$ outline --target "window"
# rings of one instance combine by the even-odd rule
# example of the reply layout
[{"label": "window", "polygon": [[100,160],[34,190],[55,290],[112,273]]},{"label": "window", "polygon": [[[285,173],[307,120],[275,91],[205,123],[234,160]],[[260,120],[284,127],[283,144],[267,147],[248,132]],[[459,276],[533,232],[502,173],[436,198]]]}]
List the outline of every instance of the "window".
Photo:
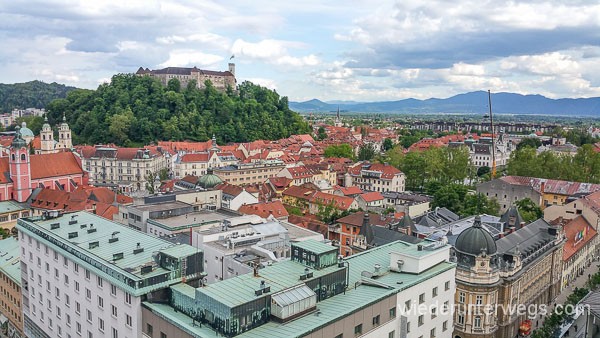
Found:
[{"label": "window", "polygon": [[91,290],[90,290],[86,288],[85,290],[86,292],[86,298],[89,300],[91,300]]},{"label": "window", "polygon": [[459,303],[465,303],[465,293],[463,292],[459,292]]},{"label": "window", "polygon": [[443,331],[447,331],[448,327],[448,321],[444,321],[443,324],[442,329]]},{"label": "window", "polygon": [[118,313],[117,312],[117,308],[113,305],[111,305],[112,312],[111,310],[112,316],[117,317]]},{"label": "window", "polygon": [[422,315],[421,314],[418,318],[418,326],[422,326],[424,323],[424,316]]},{"label": "window", "polygon": [[130,315],[126,314],[126,325],[130,327],[132,326],[132,317]]},{"label": "window", "polygon": [[76,313],[79,314],[80,314],[80,303],[76,301],[75,304],[76,302]]},{"label": "window", "polygon": [[70,306],[70,298],[69,294],[65,294],[65,304],[68,306]]},{"label": "window", "polygon": [[433,319],[437,317],[437,309],[434,307],[432,307],[431,310],[431,318]]},{"label": "window", "polygon": [[98,296],[98,306],[101,308],[103,308],[104,304],[103,299],[102,297]]},{"label": "window", "polygon": [[85,277],[88,281],[90,278],[90,271],[86,269],[85,272]]},{"label": "window", "polygon": [[87,321],[91,323],[92,321],[92,313],[89,309],[85,312],[87,312],[87,318],[86,316]]},{"label": "window", "polygon": [[430,331],[430,338],[434,338],[436,335],[436,329],[434,328],[433,327]]},{"label": "window", "polygon": [[483,296],[481,295],[477,295],[476,298],[476,305],[482,305],[483,303]]},{"label": "window", "polygon": [[457,320],[458,324],[463,325],[464,325],[465,319],[464,315],[460,314],[457,316]]},{"label": "window", "polygon": [[69,283],[69,279],[68,275],[64,274],[64,282],[68,287]]},{"label": "window", "polygon": [[409,312],[411,307],[411,301],[409,300],[405,302],[405,312]]},{"label": "window", "polygon": [[101,277],[99,276],[97,276],[97,283],[99,288],[102,288],[103,286],[103,281]]},{"label": "window", "polygon": [[425,294],[423,293],[419,295],[419,304],[421,304],[425,302]]},{"label": "window", "polygon": [[390,309],[389,312],[390,319],[392,319],[396,317],[396,307],[394,307]]},{"label": "window", "polygon": [[54,260],[58,260],[58,254],[55,250],[54,253]]},{"label": "window", "polygon": [[373,326],[378,326],[380,323],[380,315],[378,315],[372,318],[372,322]]},{"label": "window", "polygon": [[118,331],[117,329],[113,327],[112,330],[112,336],[110,337],[114,338],[118,338]]},{"label": "window", "polygon": [[71,319],[69,314],[66,314],[66,322],[67,326],[71,327],[69,326],[71,326]]},{"label": "window", "polygon": [[406,325],[406,332],[409,333],[410,333],[410,322],[407,322]]},{"label": "window", "polygon": [[160,333],[160,338],[167,338],[167,335],[163,332]]},{"label": "window", "polygon": [[111,284],[111,295],[116,296],[117,292],[117,290],[116,286]]},{"label": "window", "polygon": [[362,324],[360,324],[355,326],[354,331],[355,336],[361,335],[362,333]]},{"label": "window", "polygon": [[74,263],[74,270],[77,274],[79,271],[79,265],[76,263]]},{"label": "window", "polygon": [[81,325],[78,321],[76,324],[76,332],[79,334],[81,334]]},{"label": "window", "polygon": [[79,284],[79,282],[75,281],[75,291],[78,292],[80,291]]},{"label": "window", "polygon": [[104,320],[101,318],[99,318],[98,321],[98,327],[101,332],[104,332]]},{"label": "window", "polygon": [[475,316],[474,319],[474,327],[477,328],[481,328],[481,317],[479,316]]},{"label": "window", "polygon": [[125,295],[125,300],[127,304],[131,304],[131,294],[127,293]]},{"label": "window", "polygon": [[438,294],[438,288],[436,287],[435,286],[432,290],[432,297],[436,297]]},{"label": "window", "polygon": [[57,287],[55,287],[55,297],[58,299],[60,299],[60,289]]},{"label": "window", "polygon": [[146,326],[146,333],[151,336],[152,336],[153,332],[153,326],[151,324],[147,323]]},{"label": "window", "polygon": [[93,334],[89,331],[87,333],[87,337],[89,338],[93,338]]}]

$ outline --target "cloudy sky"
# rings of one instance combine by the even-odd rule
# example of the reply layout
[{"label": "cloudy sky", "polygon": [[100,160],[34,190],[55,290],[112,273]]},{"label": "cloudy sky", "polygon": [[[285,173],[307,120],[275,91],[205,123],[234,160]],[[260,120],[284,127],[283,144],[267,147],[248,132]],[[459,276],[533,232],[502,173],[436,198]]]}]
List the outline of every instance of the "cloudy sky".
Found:
[{"label": "cloudy sky", "polygon": [[541,94],[552,98],[600,96],[600,3],[585,0],[553,1],[429,0],[370,1],[366,0],[296,1],[254,0],[250,1],[166,0],[17,0],[0,2],[0,83],[23,82],[36,79],[93,89],[116,73],[134,72],[141,66],[153,69],[168,66],[194,66],[214,70],[226,70],[231,55],[235,55],[237,81],[249,80],[274,89],[296,101],[312,99],[367,101],[443,97],[474,90],[508,91],[526,94]]}]

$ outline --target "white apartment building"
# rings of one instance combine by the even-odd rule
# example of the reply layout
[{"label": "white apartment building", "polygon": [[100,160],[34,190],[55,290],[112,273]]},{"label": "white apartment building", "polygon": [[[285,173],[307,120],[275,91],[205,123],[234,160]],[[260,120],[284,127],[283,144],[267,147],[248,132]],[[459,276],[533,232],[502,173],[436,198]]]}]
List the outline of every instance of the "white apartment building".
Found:
[{"label": "white apartment building", "polygon": [[106,337],[115,338],[138,338],[142,330],[141,303],[143,299],[152,299],[160,290],[183,281],[199,278],[202,267],[202,253],[188,245],[175,245],[86,212],[77,212],[46,219],[40,217],[19,219],[17,226],[20,234],[22,301],[25,334],[29,337],[44,338]]},{"label": "white apartment building", "polygon": [[88,146],[78,147],[77,152],[81,155],[83,169],[89,174],[90,184],[97,186],[105,186],[117,189],[123,193],[129,193],[137,191],[146,191],[146,186],[149,176],[155,177],[161,170],[166,169],[171,175],[171,162],[172,154],[166,149],[159,146],[149,146],[142,148],[127,148],[97,145],[98,146]]},{"label": "white apartment building", "polygon": [[401,192],[405,191],[405,174],[396,168],[388,164],[360,162],[348,169],[345,179],[344,185],[347,187],[353,186],[357,186],[364,191],[391,192]]}]

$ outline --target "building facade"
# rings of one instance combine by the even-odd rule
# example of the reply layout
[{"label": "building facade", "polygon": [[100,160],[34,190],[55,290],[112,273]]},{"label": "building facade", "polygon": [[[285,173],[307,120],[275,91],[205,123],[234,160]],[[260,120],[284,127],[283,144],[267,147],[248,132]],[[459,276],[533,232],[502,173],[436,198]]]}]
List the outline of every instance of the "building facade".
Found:
[{"label": "building facade", "polygon": [[235,63],[228,63],[228,71],[215,71],[198,69],[197,67],[190,68],[178,67],[169,67],[162,69],[155,70],[145,69],[141,67],[137,70],[136,75],[141,76],[150,76],[159,79],[162,84],[166,86],[171,79],[178,79],[182,88],[186,88],[191,81],[195,81],[197,88],[201,89],[205,88],[205,81],[210,81],[215,88],[219,90],[225,90],[228,86],[235,90],[236,86],[235,69]]},{"label": "building facade", "polygon": [[31,337],[49,338],[62,337],[90,337],[135,338],[142,331],[141,302],[160,293],[162,289],[171,285],[200,278],[202,267],[202,253],[188,245],[174,245],[168,242],[125,227],[87,212],[77,212],[53,218],[24,218],[19,220],[18,225],[21,256],[21,284],[24,290],[22,299],[25,336]]},{"label": "building facade", "polygon": [[106,186],[124,193],[129,193],[137,191],[146,191],[148,183],[153,183],[148,180],[149,177],[155,178],[161,170],[166,170],[170,173],[172,153],[161,147],[150,146],[142,148],[127,148],[97,145],[99,146],[84,146],[79,148],[78,151],[81,156],[82,166],[88,174],[90,179],[90,184],[97,186]]},{"label": "building facade", "polygon": [[259,161],[251,163],[240,163],[219,168],[214,168],[213,173],[228,183],[236,185],[242,185],[257,184],[265,182],[269,178],[274,177],[285,167],[285,163],[280,160],[266,160],[264,161]]},{"label": "building facade", "polygon": [[[455,301],[457,305],[454,315],[454,336],[463,338],[484,337],[510,338],[531,333],[520,331],[522,324],[526,326],[531,315],[537,315],[534,309],[541,309],[540,305],[549,305],[559,293],[562,268],[563,243],[563,233],[560,227],[550,225],[541,219],[530,224],[497,240],[486,230],[482,227],[480,217],[476,216],[473,226],[461,232],[455,242],[453,260],[457,262],[456,277],[456,292]],[[513,311],[521,305],[533,313]]]},{"label": "building facade", "polygon": [[362,162],[348,169],[345,179],[345,186],[358,186],[361,190],[366,191],[389,192],[387,191],[398,192],[403,192],[405,189],[405,175],[399,170],[388,164]]}]

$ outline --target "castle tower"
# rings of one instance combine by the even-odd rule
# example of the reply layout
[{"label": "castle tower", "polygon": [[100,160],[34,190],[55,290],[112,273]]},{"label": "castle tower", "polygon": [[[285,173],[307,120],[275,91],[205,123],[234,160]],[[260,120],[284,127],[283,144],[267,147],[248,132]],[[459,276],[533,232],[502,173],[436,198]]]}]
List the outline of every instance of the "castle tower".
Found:
[{"label": "castle tower", "polygon": [[235,63],[229,63],[228,65],[228,69],[230,73],[234,76],[235,76]]},{"label": "castle tower", "polygon": [[71,149],[72,147],[72,143],[71,132],[68,124],[67,124],[65,115],[63,115],[63,122],[60,124],[59,129],[59,139],[58,146],[56,147],[63,149]]},{"label": "castle tower", "polygon": [[16,129],[16,135],[11,144],[9,158],[9,167],[10,177],[13,183],[13,190],[11,198],[19,202],[25,202],[32,192],[31,185],[31,177],[29,152],[26,141],[22,138],[19,126]]},{"label": "castle tower", "polygon": [[52,128],[50,126],[48,122],[47,115],[45,118],[45,124],[44,122],[41,132],[40,130],[41,148],[41,152],[42,154],[53,153],[54,151],[54,141]]}]

